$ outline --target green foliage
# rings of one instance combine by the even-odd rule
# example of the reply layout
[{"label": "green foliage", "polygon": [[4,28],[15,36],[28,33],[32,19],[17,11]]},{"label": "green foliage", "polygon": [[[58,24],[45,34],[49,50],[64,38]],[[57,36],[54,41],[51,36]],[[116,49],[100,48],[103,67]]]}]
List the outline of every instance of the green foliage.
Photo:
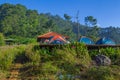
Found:
[{"label": "green foliage", "polygon": [[[45,48],[41,49],[37,46],[31,45],[27,46],[27,48],[25,50],[25,56],[29,59],[29,63],[31,63],[31,65],[26,66],[25,70],[27,68],[28,68],[27,72],[23,72],[24,76],[28,76],[24,74],[35,75],[36,75],[40,77],[40,78],[47,79],[52,79],[50,78],[55,79],[57,78],[61,75],[59,74],[58,76],[57,73],[62,73],[60,74],[64,76],[64,77],[66,80],[68,77],[64,75],[67,75],[69,74],[75,76],[76,74],[80,74],[80,71],[84,69],[88,68],[88,67],[90,64],[91,60],[90,58],[87,50],[83,44],[77,44],[79,43],[75,44],[69,44],[62,47],[61,49],[55,48],[51,50],[49,48]],[[77,47],[73,47],[72,47],[73,45]],[[76,46],[80,46],[78,47]],[[78,52],[80,53],[77,53]]]},{"label": "green foliage", "polygon": [[97,19],[96,19],[92,16],[89,16],[85,17],[85,24],[90,27],[91,26],[93,26],[97,24]]},{"label": "green foliage", "polygon": [[52,58],[55,59],[54,63],[61,69],[63,70],[63,73],[66,73],[69,74],[67,73],[71,74],[75,73],[79,73],[79,72],[78,68],[74,68],[77,63],[76,58],[76,54],[74,49],[72,49],[70,50],[69,48],[65,48],[60,50],[58,49],[53,53]]},{"label": "green foliage", "polygon": [[114,54],[116,54],[116,49],[112,48],[105,48],[107,49],[102,49],[101,48],[100,53],[109,57],[114,57]]},{"label": "green foliage", "polygon": [[4,70],[9,69],[12,64],[12,63],[14,60],[15,56],[14,56],[16,52],[15,48],[7,47],[2,47],[2,49],[0,51],[0,61],[1,65],[0,63],[0,69]]},{"label": "green foliage", "polygon": [[41,60],[40,55],[38,51],[34,51],[34,49],[33,45],[28,45],[25,51],[25,56],[29,59],[32,64],[33,62],[33,65],[39,65],[40,63],[40,58]]},{"label": "green foliage", "polygon": [[41,62],[48,62],[52,60],[52,58],[50,54],[50,52],[48,48],[44,49],[43,47],[43,49],[39,49],[39,53],[41,57]]},{"label": "green foliage", "polygon": [[111,74],[110,69],[111,68],[105,67],[100,67],[96,68],[90,68],[92,69],[88,70],[87,75],[89,79],[90,80],[115,80]]},{"label": "green foliage", "polygon": [[[119,55],[120,49],[118,48],[114,48],[116,49],[110,48],[102,49],[101,48],[100,53],[108,56],[113,60],[116,65],[106,66],[98,66],[90,65],[91,63],[91,59],[88,53],[88,51],[85,45],[83,44],[78,43],[74,43],[72,44],[68,44],[58,48],[57,47],[52,49],[46,48],[41,48],[37,45],[24,45],[8,46],[4,46],[0,47],[0,69],[1,71],[5,70],[6,71],[10,69],[12,64],[17,62],[21,62],[25,64],[24,65],[21,70],[21,75],[20,75],[22,79],[27,79],[26,77],[34,76],[37,77],[36,80],[38,79],[49,80],[49,79],[53,80],[57,80],[61,79],[70,80],[76,76],[81,76],[79,77],[83,80],[119,80],[120,78],[120,72],[119,63],[120,57],[118,57]],[[7,76],[7,72],[3,73],[4,74],[0,73],[0,74],[6,77]],[[95,51],[95,55],[93,52],[91,56],[96,55],[97,51]],[[115,54],[113,53],[116,52]]]},{"label": "green foliage", "polygon": [[15,46],[15,47],[17,50],[14,61],[14,63],[26,63],[27,61],[27,57],[25,55],[25,50],[27,46],[25,45],[17,45],[19,46]]},{"label": "green foliage", "polygon": [[71,17],[67,14],[64,14],[64,18],[68,21],[70,21]]},{"label": "green foliage", "polygon": [[89,16],[85,17],[85,25],[89,27],[86,27],[86,29],[85,33],[87,33],[86,37],[87,36],[91,38],[95,41],[97,40],[98,36],[99,27],[95,24],[97,24],[97,19],[96,19],[92,16]]},{"label": "green foliage", "polygon": [[113,62],[114,65],[114,62],[118,60],[119,62],[120,54],[120,49],[118,48],[105,48],[107,49],[102,49],[101,48],[100,53],[109,57]]},{"label": "green foliage", "polygon": [[112,60],[112,64],[120,65],[119,60],[120,62],[120,48],[105,48],[103,49],[98,50],[100,51],[97,50],[93,50],[89,52],[90,56],[94,59],[95,56],[99,54],[100,54],[104,55],[108,57]]},{"label": "green foliage", "polygon": [[100,54],[98,50],[90,50],[89,52],[89,56],[90,55],[92,59],[97,55]]},{"label": "green foliage", "polygon": [[27,44],[36,43],[36,39],[32,38],[23,38],[21,37],[16,39],[16,43],[23,44]]},{"label": "green foliage", "polygon": [[4,37],[2,33],[0,33],[0,46],[5,45]]},{"label": "green foliage", "polygon": [[3,46],[5,47],[0,47],[0,61],[1,65],[0,63],[0,69],[3,70],[7,70],[11,68],[11,66],[16,58],[16,55],[23,53],[22,48],[19,47],[21,46]]},{"label": "green foliage", "polygon": [[88,67],[89,66],[91,61],[91,57],[90,57],[86,46],[84,45],[86,44],[79,43],[75,43],[76,50],[77,56],[78,60],[79,58],[78,62],[83,64],[84,66]]},{"label": "green foliage", "polygon": [[120,78],[119,74],[120,76],[119,72],[120,73],[119,69],[120,70],[119,66],[109,66],[111,67],[107,66],[100,66],[98,67],[93,67],[89,69],[88,70],[85,74],[84,76],[86,76],[86,79],[83,78],[83,80],[89,80],[87,79],[92,80],[119,80]]},{"label": "green foliage", "polygon": [[[0,32],[1,32],[7,37],[14,36],[18,36],[15,38],[19,39],[19,37],[28,38],[35,38],[39,35],[49,31],[52,30],[50,31],[55,31],[59,33],[65,34],[69,36],[73,35],[72,29],[71,22],[66,21],[59,16],[54,16],[48,13],[44,14],[40,14],[35,10],[30,10],[25,7],[25,6],[18,4],[14,5],[10,4],[4,4],[0,5]],[[27,43],[28,39],[26,41],[20,42],[23,43]],[[63,31],[65,32],[62,32]]]},{"label": "green foliage", "polygon": [[59,68],[56,66],[51,62],[47,62],[42,65],[42,70],[40,71],[44,74],[41,75],[45,75],[48,74],[46,75],[52,74],[56,74],[57,72],[58,70],[59,72]]},{"label": "green foliage", "polygon": [[[79,31],[81,35],[91,37],[95,41],[100,37],[109,37],[113,39],[116,43],[120,43],[120,38],[119,40],[120,34],[119,36],[120,30],[120,28],[119,27],[115,27],[111,26],[106,28],[98,28],[100,27],[96,26],[97,22],[97,18],[96,20],[93,16],[89,16],[85,17],[85,21],[86,25],[82,25],[75,22],[73,22],[70,20],[71,18],[68,14],[64,14],[65,21],[62,17],[61,17],[58,15],[52,15],[49,13],[44,14],[42,13],[39,14],[36,10],[31,10],[26,8],[25,6],[18,4],[15,5],[6,3],[7,4],[1,4],[0,7],[0,33],[4,33],[3,34],[6,38],[10,38],[10,36],[17,36],[16,39],[18,39],[20,41],[17,43],[27,43],[31,42],[30,38],[35,38],[39,35],[49,31],[54,31],[63,34],[68,35],[70,37],[70,41],[74,41],[76,39],[77,29],[77,25],[79,25],[80,31]],[[19,39],[19,37],[23,37],[25,39],[20,40]],[[92,27],[89,27],[90,26]]]},{"label": "green foliage", "polygon": [[75,44],[69,44],[62,47],[64,48],[60,49],[53,50],[52,57],[54,60],[55,58],[55,63],[62,69],[64,70],[63,73],[72,74],[78,74],[81,72],[79,71],[85,68],[88,68],[90,64],[91,60],[91,59],[85,46],[85,45],[77,43],[73,43]]}]

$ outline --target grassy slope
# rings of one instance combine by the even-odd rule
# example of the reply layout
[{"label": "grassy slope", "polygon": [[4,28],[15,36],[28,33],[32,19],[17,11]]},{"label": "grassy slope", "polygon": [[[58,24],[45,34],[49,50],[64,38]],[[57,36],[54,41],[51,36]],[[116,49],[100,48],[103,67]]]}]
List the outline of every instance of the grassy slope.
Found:
[{"label": "grassy slope", "polygon": [[50,80],[59,80],[59,78],[62,78],[64,80],[69,80],[74,77],[79,78],[83,80],[119,80],[120,78],[120,73],[119,60],[120,58],[115,56],[115,55],[119,56],[119,54],[112,54],[117,51],[113,49],[102,50],[105,54],[106,55],[112,58],[112,63],[116,63],[109,66],[97,66],[92,63],[91,57],[93,57],[96,53],[97,55],[97,51],[88,52],[84,45],[82,44],[76,44],[76,46],[72,46],[72,48],[68,45],[60,49],[56,48],[52,50],[44,49],[39,49],[39,47],[38,46],[30,45],[9,46],[0,47],[0,61],[1,65],[0,68],[4,73],[0,74],[5,76],[1,77],[1,79],[2,79],[6,77],[9,77],[9,72],[6,72],[11,69],[12,64],[17,63],[22,63],[23,67],[20,68],[20,73],[19,77],[22,79],[29,79],[31,78],[37,80],[41,79],[43,80],[47,79],[46,80],[52,79]]}]

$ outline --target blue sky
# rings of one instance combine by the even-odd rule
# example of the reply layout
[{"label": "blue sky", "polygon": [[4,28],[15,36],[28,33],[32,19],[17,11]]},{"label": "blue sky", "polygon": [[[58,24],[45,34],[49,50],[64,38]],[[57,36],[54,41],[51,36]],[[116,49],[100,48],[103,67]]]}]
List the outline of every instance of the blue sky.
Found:
[{"label": "blue sky", "polygon": [[47,13],[49,12],[54,15],[57,14],[61,16],[62,18],[65,12],[66,13],[70,15],[71,17],[72,15],[72,20],[75,21],[75,17],[77,13],[78,10],[79,12],[79,22],[82,24],[84,24],[84,17],[89,16],[94,16],[98,21],[98,25],[100,25],[102,27],[110,27],[108,26],[120,27],[120,0],[0,0],[0,4],[6,3],[17,4],[18,4],[18,3],[23,5],[27,7],[28,9],[32,9],[32,10],[34,9],[38,11],[40,13]]}]

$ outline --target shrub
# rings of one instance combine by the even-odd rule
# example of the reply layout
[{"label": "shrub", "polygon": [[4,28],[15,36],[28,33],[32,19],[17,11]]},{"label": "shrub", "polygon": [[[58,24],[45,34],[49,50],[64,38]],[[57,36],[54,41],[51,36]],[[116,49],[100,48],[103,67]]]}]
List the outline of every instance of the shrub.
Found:
[{"label": "shrub", "polygon": [[78,62],[78,63],[84,65],[82,66],[88,67],[89,66],[91,62],[91,58],[88,52],[87,48],[84,44],[78,43],[76,43],[76,51]]},{"label": "shrub", "polygon": [[81,75],[82,80],[119,80],[120,78],[120,67],[118,66],[100,66],[98,67],[93,67],[87,70],[84,74],[85,75]]},{"label": "shrub", "polygon": [[74,68],[76,64],[76,54],[74,49],[69,49],[69,47],[65,47],[67,48],[59,49],[54,49],[53,53],[51,53],[52,57],[53,58],[51,58],[55,65],[56,65],[61,69],[67,73],[69,73],[69,74],[74,72]]},{"label": "shrub", "polygon": [[111,58],[113,58],[114,54],[116,54],[116,52],[114,48],[106,48],[104,49],[100,49],[100,54],[106,55],[107,56]]},{"label": "shrub", "polygon": [[89,67],[91,60],[91,59],[85,46],[85,45],[77,43],[73,44],[69,44],[64,46],[60,49],[54,49],[51,53],[52,58],[54,62],[59,68],[63,70],[63,73],[68,74],[72,74],[76,75],[74,74],[79,74],[81,69]]},{"label": "shrub", "polygon": [[4,37],[2,33],[0,33],[0,46],[5,45]]},{"label": "shrub", "polygon": [[20,45],[16,46],[17,51],[14,62],[17,63],[24,63],[28,61],[26,55],[25,54],[25,50],[27,46],[25,45]]},{"label": "shrub", "polygon": [[95,56],[99,54],[99,51],[97,50],[90,50],[89,52],[89,56],[90,55],[93,60]]},{"label": "shrub", "polygon": [[59,68],[56,67],[58,66],[56,66],[51,62],[45,62],[47,63],[43,63],[42,66],[42,71],[40,71],[44,74],[50,74],[48,75],[54,74],[54,76],[57,72],[58,70],[59,72]]},{"label": "shrub", "polygon": [[110,69],[111,68],[100,66],[102,67],[95,67],[90,69],[86,72],[87,76],[87,79],[92,80],[115,80],[111,74]]},{"label": "shrub", "polygon": [[99,54],[105,55],[106,56],[110,58],[112,62],[112,64],[120,65],[119,61],[120,63],[120,48],[103,48],[105,49],[95,50],[89,51],[90,56],[94,59],[95,56]]},{"label": "shrub", "polygon": [[73,49],[66,48],[62,49],[57,49],[53,51],[55,52],[51,53],[52,57],[52,59],[54,59],[56,61],[65,61],[69,63],[75,63],[76,55],[75,50]]},{"label": "shrub", "polygon": [[41,60],[40,55],[38,50],[35,51],[34,49],[34,45],[28,45],[25,51],[25,55],[29,60],[32,64],[33,62],[33,65],[39,65],[40,61]]},{"label": "shrub", "polygon": [[6,47],[2,47],[2,49],[0,51],[0,67],[2,70],[6,70],[10,68],[12,64],[13,60],[14,61],[16,53],[17,53],[17,49],[13,47],[5,46]]},{"label": "shrub", "polygon": [[119,61],[120,57],[120,49],[118,48],[105,48],[107,49],[102,49],[100,50],[100,54],[106,55],[107,56],[112,60],[113,64],[117,61]]}]

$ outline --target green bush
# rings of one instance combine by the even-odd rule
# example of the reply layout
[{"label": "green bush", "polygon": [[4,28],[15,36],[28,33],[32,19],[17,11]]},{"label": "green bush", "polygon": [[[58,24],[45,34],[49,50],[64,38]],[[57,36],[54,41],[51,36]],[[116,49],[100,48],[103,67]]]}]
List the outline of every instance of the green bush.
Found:
[{"label": "green bush", "polygon": [[2,70],[6,70],[11,68],[11,66],[15,61],[18,57],[16,57],[22,54],[23,54],[26,46],[24,45],[20,45],[22,46],[4,46],[0,48],[0,67]]},{"label": "green bush", "polygon": [[88,79],[91,80],[115,80],[111,74],[110,69],[111,68],[105,67],[101,67],[103,66],[99,67],[96,67],[92,68],[86,72],[87,76]]},{"label": "green bush", "polygon": [[2,33],[0,33],[0,46],[5,45],[4,37]]},{"label": "green bush", "polygon": [[14,61],[16,63],[24,63],[28,61],[26,56],[25,55],[25,50],[27,46],[28,45],[19,45],[15,47],[17,50],[17,51]]},{"label": "green bush", "polygon": [[5,46],[4,47],[3,46],[1,50],[0,48],[0,68],[3,70],[9,69],[14,61],[16,53],[17,53],[17,49],[13,47]]},{"label": "green bush", "polygon": [[100,50],[100,54],[106,55],[107,56],[111,59],[113,64],[117,61],[119,61],[120,57],[120,49],[118,48],[105,48],[107,49],[102,49]]},{"label": "green bush", "polygon": [[[86,48],[85,45],[81,44],[77,44],[79,43],[76,44],[72,44],[71,46],[71,44],[63,46],[64,47],[57,49],[59,48],[55,48],[51,50],[48,48],[44,48],[40,49],[39,47],[32,45],[27,46],[27,48],[25,50],[25,54],[27,58],[28,58],[30,63],[32,62],[32,63],[36,64],[37,62],[38,66],[39,67],[37,67],[31,71],[29,71],[31,72],[27,71],[33,75],[37,75],[39,76],[40,74],[41,78],[45,78],[47,76],[49,80],[51,75],[54,79],[55,77],[57,72],[59,72],[63,75],[68,75],[66,74],[74,75],[79,74],[81,69],[81,67],[86,67],[84,68],[88,67],[91,61],[90,57]],[[76,47],[74,49],[72,46],[73,45]],[[33,65],[35,66],[37,65]]]},{"label": "green bush", "polygon": [[23,44],[27,44],[36,43],[36,39],[32,38],[21,38],[23,37],[16,39],[16,43]]},{"label": "green bush", "polygon": [[100,54],[98,50],[90,50],[89,52],[89,56],[90,55],[93,60],[95,56],[99,54]]},{"label": "green bush", "polygon": [[25,55],[29,60],[32,64],[33,62],[33,65],[39,65],[39,64],[41,60],[40,53],[39,55],[39,50],[34,50],[34,45],[28,45],[25,51]]},{"label": "green bush", "polygon": [[42,64],[42,68],[41,72],[44,74],[54,74],[54,76],[57,72],[58,70],[59,72],[59,68],[56,66],[51,62],[47,62]]},{"label": "green bush", "polygon": [[119,80],[120,78],[120,67],[118,66],[100,66],[98,67],[93,67],[89,69],[85,72],[84,77],[82,74],[81,78],[82,76],[82,80]]},{"label": "green bush", "polygon": [[43,49],[39,49],[39,53],[41,57],[41,62],[43,63],[51,61],[52,59],[51,53],[48,48],[41,48]]},{"label": "green bush", "polygon": [[54,52],[52,54],[52,59],[54,59],[56,61],[65,61],[69,63],[75,63],[76,57],[76,53],[74,49],[65,48],[63,49],[58,49],[54,50]]},{"label": "green bush", "polygon": [[103,49],[97,50],[93,50],[89,51],[90,56],[94,59],[95,56],[99,54],[105,55],[106,56],[110,58],[112,62],[112,64],[120,65],[120,48],[105,48]]},{"label": "green bush", "polygon": [[91,63],[91,59],[86,48],[84,44],[74,43],[76,44],[69,44],[64,46],[60,49],[54,49],[51,53],[51,57],[52,55],[51,59],[55,64],[59,66],[59,68],[63,70],[63,73],[70,74],[79,74],[81,69],[89,67],[90,63]]},{"label": "green bush", "polygon": [[116,49],[112,48],[107,48],[105,49],[100,49],[100,54],[102,54],[107,56],[111,58],[114,58],[114,56],[116,53]]},{"label": "green bush", "polygon": [[75,69],[75,67],[77,63],[76,55],[76,51],[73,49],[71,49],[68,47],[61,49],[55,49],[57,50],[53,53],[52,58],[53,59],[55,60],[53,61],[59,68],[63,70],[63,73],[69,74],[67,73],[71,74],[75,73],[79,73],[80,69],[79,71],[77,67]]},{"label": "green bush", "polygon": [[78,43],[76,43],[76,51],[78,62],[79,63],[86,67],[88,67],[89,66],[91,62],[91,58],[88,52],[87,48],[84,44]]}]

